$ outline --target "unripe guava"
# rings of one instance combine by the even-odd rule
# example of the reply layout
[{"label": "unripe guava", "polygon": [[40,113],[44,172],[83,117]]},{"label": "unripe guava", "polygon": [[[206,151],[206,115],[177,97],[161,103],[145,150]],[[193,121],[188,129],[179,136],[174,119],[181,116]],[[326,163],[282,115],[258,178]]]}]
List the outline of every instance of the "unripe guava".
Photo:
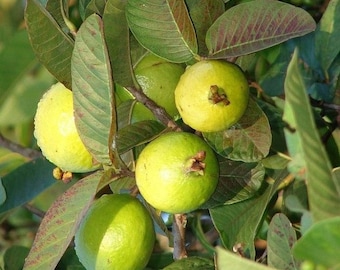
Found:
[{"label": "unripe guava", "polygon": [[75,248],[77,256],[86,269],[111,270],[128,270],[132,269],[136,270],[143,269],[148,262],[154,247],[155,239],[155,233],[152,219],[149,213],[141,202],[137,199],[128,194],[116,194],[112,195],[105,195],[95,201],[82,221],[75,235]]}]

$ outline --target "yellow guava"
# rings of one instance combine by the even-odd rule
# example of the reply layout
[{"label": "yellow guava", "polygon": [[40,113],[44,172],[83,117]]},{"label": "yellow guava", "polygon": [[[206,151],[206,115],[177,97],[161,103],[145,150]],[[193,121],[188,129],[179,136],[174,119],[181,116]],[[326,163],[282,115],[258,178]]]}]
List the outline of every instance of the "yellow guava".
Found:
[{"label": "yellow guava", "polygon": [[75,235],[75,250],[80,262],[84,265],[86,269],[93,269],[128,270],[132,269],[136,270],[143,269],[147,264],[152,253],[155,241],[155,233],[152,219],[148,212],[142,203],[137,199],[128,194],[112,194],[110,195],[104,195],[94,202],[82,221]]},{"label": "yellow guava", "polygon": [[136,183],[141,194],[146,201],[155,208],[162,211],[170,213],[183,213],[192,211],[198,208],[207,201],[215,190],[219,176],[219,165],[214,152],[204,140],[196,135],[184,132],[168,132],[158,137],[147,145],[140,154],[137,160],[135,172],[136,179]]},{"label": "yellow guava", "polygon": [[187,68],[185,72],[181,77],[175,91],[175,100],[177,108],[184,122],[193,129],[203,132],[217,132],[227,129],[239,121],[247,108],[249,96],[249,88],[247,80],[241,69],[236,65],[232,63],[220,60],[202,60]]},{"label": "yellow guava", "polygon": [[174,118],[179,115],[175,104],[175,100],[174,91],[179,80],[185,69],[183,65],[169,62],[152,54],[146,54],[137,64],[134,70],[137,82],[138,82],[146,96],[147,96],[160,106],[163,107],[170,116]]},{"label": "yellow guava", "polygon": [[80,138],[75,125],[73,111],[73,97],[72,92],[61,83],[57,83],[50,88],[43,96],[39,102],[38,105],[34,121],[34,135],[41,150],[43,155],[50,161],[64,171],[79,173],[82,172],[88,172],[98,168],[99,165],[93,159],[91,155],[86,148]]}]

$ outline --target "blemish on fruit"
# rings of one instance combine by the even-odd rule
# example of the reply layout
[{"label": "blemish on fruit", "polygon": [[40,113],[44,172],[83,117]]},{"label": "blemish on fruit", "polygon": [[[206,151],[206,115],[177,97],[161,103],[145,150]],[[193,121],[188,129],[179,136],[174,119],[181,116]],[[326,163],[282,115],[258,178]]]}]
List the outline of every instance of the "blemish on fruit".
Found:
[{"label": "blemish on fruit", "polygon": [[206,166],[207,165],[203,162],[206,156],[206,152],[204,151],[199,151],[196,155],[189,159],[188,164],[187,171],[188,173],[193,172],[195,172],[199,174],[200,175],[204,175],[204,170]]}]

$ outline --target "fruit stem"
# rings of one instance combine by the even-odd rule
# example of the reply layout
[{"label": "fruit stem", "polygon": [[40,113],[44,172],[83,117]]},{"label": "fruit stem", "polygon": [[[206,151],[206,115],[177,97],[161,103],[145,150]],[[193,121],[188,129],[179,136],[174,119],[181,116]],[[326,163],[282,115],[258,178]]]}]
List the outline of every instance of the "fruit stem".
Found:
[{"label": "fruit stem", "polygon": [[200,175],[204,175],[204,170],[206,166],[207,165],[203,162],[206,156],[206,152],[204,151],[200,151],[197,153],[192,157],[188,160],[186,168],[187,168],[186,171],[187,173],[194,172],[198,173]]},{"label": "fruit stem", "polygon": [[227,97],[227,96],[222,88],[220,88],[216,85],[211,85],[210,87],[209,100],[214,104],[222,103],[222,104],[226,106],[230,104],[230,102]]},{"label": "fruit stem", "polygon": [[187,216],[184,214],[174,214],[173,231],[172,229],[174,240],[174,244],[173,259],[175,260],[179,260],[187,257],[187,252],[185,246],[185,236],[187,220]]}]

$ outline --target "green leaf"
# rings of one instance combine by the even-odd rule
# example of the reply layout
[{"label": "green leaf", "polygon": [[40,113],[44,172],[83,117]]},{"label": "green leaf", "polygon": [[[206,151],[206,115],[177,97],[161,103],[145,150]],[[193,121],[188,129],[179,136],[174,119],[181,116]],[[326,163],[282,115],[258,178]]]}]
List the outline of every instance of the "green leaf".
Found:
[{"label": "green leaf", "polygon": [[71,89],[72,86],[71,81],[71,59],[74,42],[72,38],[63,31],[55,19],[48,13],[46,9],[37,2],[37,0],[28,0],[25,13],[25,20],[27,25],[27,29],[33,50],[39,60],[59,82],[63,83],[67,88]]},{"label": "green leaf", "polygon": [[134,85],[134,77],[131,63],[130,48],[130,34],[126,19],[125,12],[126,1],[114,0],[107,1],[103,16],[105,38],[108,45],[109,43],[108,49],[111,61],[112,70],[115,83],[117,83],[124,87]]},{"label": "green leaf", "polygon": [[271,221],[269,227],[267,239],[267,253],[268,265],[274,268],[279,269],[288,269],[286,270],[295,269],[299,269],[299,262],[294,259],[292,252],[292,248],[295,243],[297,239],[295,230],[292,227],[292,225],[287,217],[284,214],[280,213],[273,216]]},{"label": "green leaf", "polygon": [[185,0],[189,11],[190,17],[194,25],[197,38],[198,42],[198,50],[200,55],[208,55],[208,50],[205,43],[206,32],[216,19],[221,15],[222,15],[225,10],[224,3],[222,0]]},{"label": "green leaf", "polygon": [[144,121],[136,122],[136,123],[128,125],[118,131],[116,141],[118,152],[121,154],[129,150],[138,145],[140,145],[150,141],[160,134],[165,129],[164,125],[156,121],[152,120],[146,120]]},{"label": "green leaf", "polygon": [[220,247],[216,247],[217,259],[217,268],[221,270],[225,270],[229,269],[238,270],[250,269],[255,270],[274,270],[274,268],[268,267],[265,265],[258,263],[255,262],[245,258],[243,258],[235,254]]},{"label": "green leaf", "polygon": [[264,168],[261,163],[252,163],[236,162],[225,159],[219,161],[220,172],[219,181],[216,190],[207,202],[203,204],[202,208],[210,208],[215,207],[218,205],[227,204],[231,204],[243,201],[248,199],[254,196],[259,189],[261,185],[264,178],[265,172]]},{"label": "green leaf", "polygon": [[6,192],[7,198],[5,202],[0,206],[0,213],[2,213],[24,204],[31,200],[54,183],[56,181],[52,175],[52,171],[56,166],[41,158],[26,163],[10,173],[6,175],[2,178],[2,184]]},{"label": "green leaf", "polygon": [[205,270],[213,270],[215,269],[213,260],[206,258],[194,256],[193,256],[179,260],[176,261],[162,269],[165,270],[179,270],[186,269]]},{"label": "green leaf", "polygon": [[261,224],[264,213],[267,206],[272,197],[276,192],[277,189],[283,178],[288,174],[284,171],[276,173],[278,174],[271,177],[276,180],[274,183],[267,186],[261,195],[255,196],[247,200],[235,204],[220,206],[215,208],[209,209],[213,222],[220,235],[223,245],[230,250],[234,250],[232,248],[241,244],[244,251],[245,255],[253,259],[255,258],[255,251],[254,242],[258,229]]},{"label": "green leaf", "polygon": [[86,7],[85,13],[85,17],[88,17],[92,15],[93,14],[97,14],[101,16],[103,14],[106,4],[106,0],[90,0]]},{"label": "green leaf", "polygon": [[67,0],[63,0],[57,1],[49,0],[46,5],[46,9],[50,14],[53,17],[64,32],[66,34],[70,34],[70,30],[66,22],[68,14],[68,2]]},{"label": "green leaf", "polygon": [[126,13],[128,24],[132,32],[141,45],[155,54],[172,62],[184,62],[192,60],[196,55],[198,48],[194,27],[190,19],[184,0],[128,0],[126,8]]},{"label": "green leaf", "polygon": [[333,218],[327,219],[316,223],[301,237],[295,245],[293,249],[293,254],[298,258],[302,260],[307,260],[324,266],[328,269],[338,269],[340,266],[339,249],[340,251],[340,217],[335,217]]},{"label": "green leaf", "polygon": [[103,24],[101,19],[98,15],[94,14],[87,18],[81,26],[77,34],[75,45],[72,57],[72,85],[74,97],[74,112],[76,125],[81,138],[85,145],[95,158],[98,161],[105,164],[110,164],[115,161],[111,149],[116,129],[116,118],[112,76],[108,54],[104,39],[103,30]]},{"label": "green leaf", "polygon": [[[300,72],[298,61],[298,53],[296,49],[288,68],[285,83],[286,103],[285,108],[284,119],[290,128],[285,131],[298,137],[297,144],[300,144],[300,155],[294,155],[293,157],[304,160],[304,169],[306,176],[309,204],[314,221],[318,221],[327,218],[340,215],[340,183],[338,179],[332,173],[332,168],[325,149],[322,143],[318,133],[304,83],[303,79]],[[293,145],[289,149],[290,153],[294,147]]]},{"label": "green leaf", "polygon": [[[0,104],[2,105],[12,90],[13,85],[16,85],[17,82],[21,80],[26,71],[32,68],[32,66],[36,61],[34,53],[32,50],[26,31],[22,30],[16,32],[13,37],[6,41],[1,42],[3,46],[0,51]],[[15,61],[14,65],[14,59],[20,59],[20,61]]]},{"label": "green leaf", "polygon": [[22,165],[29,160],[29,159],[15,152],[13,152],[4,148],[0,148],[0,175],[1,177],[9,173],[17,168]]},{"label": "green leaf", "polygon": [[29,252],[29,248],[28,247],[13,245],[15,246],[12,246],[6,250],[3,256],[4,265],[5,269],[12,270],[21,270],[24,264],[25,259],[27,256]]},{"label": "green leaf", "polygon": [[315,53],[320,62],[323,69],[328,78],[328,70],[334,60],[340,52],[340,48],[338,45],[340,42],[340,0],[331,0],[328,4],[327,8],[322,17],[319,23],[315,33],[315,43],[316,47],[315,49]]},{"label": "green leaf", "polygon": [[213,149],[222,156],[235,161],[254,162],[261,160],[268,155],[270,149],[272,137],[268,120],[265,114],[252,98],[250,100],[246,112],[236,125],[224,131],[213,133],[203,133],[204,137]]},{"label": "green leaf", "polygon": [[207,32],[206,41],[209,52],[211,58],[222,58],[235,57],[256,52],[275,45],[295,37],[304,35],[314,30],[316,26],[314,19],[304,10],[279,1],[267,0],[259,0],[255,1],[251,1],[239,4],[229,9],[221,16],[217,19]]},{"label": "green leaf", "polygon": [[54,269],[67,248],[75,233],[78,226],[93,200],[96,193],[100,187],[108,183],[111,177],[111,172],[107,170],[106,174],[102,171],[98,171],[80,180],[59,197],[52,205],[46,213],[40,225],[28,257],[26,259],[24,269],[26,270],[37,269]]}]

